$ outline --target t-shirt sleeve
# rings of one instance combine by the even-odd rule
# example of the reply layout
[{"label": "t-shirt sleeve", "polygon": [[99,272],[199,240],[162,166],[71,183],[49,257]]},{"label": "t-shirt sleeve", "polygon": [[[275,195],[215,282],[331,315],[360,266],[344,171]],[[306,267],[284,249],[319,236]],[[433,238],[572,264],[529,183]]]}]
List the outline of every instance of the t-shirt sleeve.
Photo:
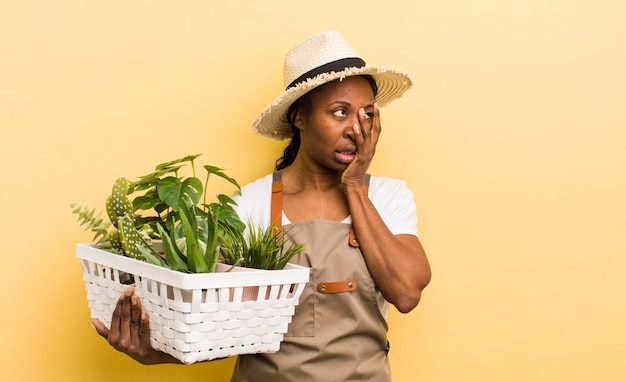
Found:
[{"label": "t-shirt sleeve", "polygon": [[254,227],[266,228],[269,224],[270,218],[271,194],[272,175],[271,174],[246,185],[241,189],[241,194],[235,194],[232,198],[237,204],[234,208],[240,218],[245,224],[252,223]]},{"label": "t-shirt sleeve", "polygon": [[369,197],[387,226],[394,235],[403,234],[409,234],[418,236],[418,232],[417,225],[418,221],[413,193],[407,186],[405,181],[388,178],[371,176]]}]

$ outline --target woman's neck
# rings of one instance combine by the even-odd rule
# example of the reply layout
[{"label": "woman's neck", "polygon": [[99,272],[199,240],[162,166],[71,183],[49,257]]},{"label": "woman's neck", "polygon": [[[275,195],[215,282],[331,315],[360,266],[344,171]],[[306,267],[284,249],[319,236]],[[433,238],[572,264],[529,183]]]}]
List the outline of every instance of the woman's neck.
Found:
[{"label": "woman's neck", "polygon": [[283,186],[283,210],[288,219],[293,223],[305,220],[321,219],[341,222],[349,215],[349,211],[341,179],[341,174],[337,173],[318,171],[312,171],[305,167],[298,166],[294,164],[284,169],[282,178]]},{"label": "woman's neck", "polygon": [[293,164],[287,167],[283,171],[283,183],[286,187],[295,191],[312,190],[323,191],[341,186],[341,173],[336,172],[328,169],[321,169],[318,167],[306,166],[296,160]]}]

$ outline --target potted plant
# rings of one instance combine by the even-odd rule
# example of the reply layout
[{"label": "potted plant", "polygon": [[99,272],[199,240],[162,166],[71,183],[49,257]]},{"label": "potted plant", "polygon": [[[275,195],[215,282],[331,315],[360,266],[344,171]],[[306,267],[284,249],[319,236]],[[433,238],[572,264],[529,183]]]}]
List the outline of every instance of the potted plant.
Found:
[{"label": "potted plant", "polygon": [[[247,353],[277,351],[303,289],[309,277],[309,269],[286,263],[290,258],[302,250],[303,246],[285,247],[284,236],[271,227],[263,229],[242,222],[233,208],[235,201],[223,194],[217,195],[217,201],[207,203],[205,190],[211,175],[228,181],[240,191],[238,182],[214,166],[203,166],[206,176],[203,183],[197,176],[194,162],[198,155],[191,155],[155,166],[154,171],[133,181],[123,178],[116,179],[105,206],[108,220],[79,204],[71,204],[72,211],[79,215],[79,223],[95,233],[92,244],[77,244],[77,254],[82,264],[91,314],[108,325],[118,296],[128,286],[134,287],[151,319],[151,343],[155,348],[169,353],[186,363]],[[191,165],[192,175],[187,177],[180,175],[186,165]],[[275,310],[274,317],[267,317],[267,309]],[[218,268],[219,262],[227,264]],[[231,271],[248,269],[244,272]]]}]

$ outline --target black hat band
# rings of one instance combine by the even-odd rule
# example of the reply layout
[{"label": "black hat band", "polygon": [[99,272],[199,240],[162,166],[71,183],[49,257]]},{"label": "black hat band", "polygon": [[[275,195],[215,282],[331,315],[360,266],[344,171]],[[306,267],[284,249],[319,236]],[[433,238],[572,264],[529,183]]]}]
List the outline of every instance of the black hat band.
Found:
[{"label": "black hat band", "polygon": [[363,67],[366,65],[365,61],[358,57],[356,58],[345,58],[334,61],[315,68],[303,74],[290,83],[286,90],[295,86],[299,83],[323,73],[338,72],[342,71],[347,68],[357,67],[358,68]]}]

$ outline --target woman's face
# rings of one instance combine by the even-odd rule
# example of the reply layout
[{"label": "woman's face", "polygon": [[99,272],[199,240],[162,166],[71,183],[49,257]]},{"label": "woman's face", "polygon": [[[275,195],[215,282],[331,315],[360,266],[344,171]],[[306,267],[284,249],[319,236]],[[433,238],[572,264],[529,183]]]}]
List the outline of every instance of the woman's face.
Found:
[{"label": "woman's face", "polygon": [[300,108],[294,121],[295,126],[300,129],[301,142],[299,155],[303,155],[307,163],[337,171],[343,171],[354,159],[356,151],[353,128],[354,124],[359,122],[359,111],[362,107],[366,114],[372,114],[374,110],[375,95],[369,81],[363,77],[355,76],[333,81],[314,90],[308,94],[310,107]]}]

